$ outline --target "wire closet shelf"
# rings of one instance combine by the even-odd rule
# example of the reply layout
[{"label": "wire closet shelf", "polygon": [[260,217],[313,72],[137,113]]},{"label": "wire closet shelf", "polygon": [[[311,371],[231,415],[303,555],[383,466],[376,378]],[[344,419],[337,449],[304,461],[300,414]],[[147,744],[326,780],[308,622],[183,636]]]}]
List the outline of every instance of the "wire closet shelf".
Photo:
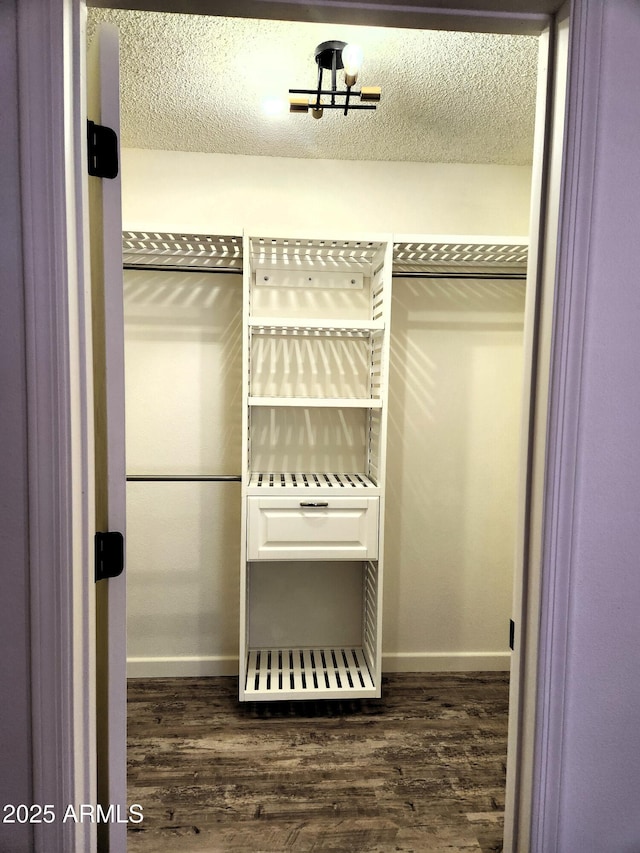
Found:
[{"label": "wire closet shelf", "polygon": [[[393,250],[393,277],[429,276],[483,278],[512,276],[522,280],[526,274],[528,247],[526,242],[485,241],[423,240],[416,238],[395,240]],[[191,270],[195,272],[242,273],[243,267],[242,237],[233,235],[227,236],[147,231],[124,231],[123,236],[123,265],[127,269]],[[302,257],[322,254],[326,249],[328,241],[296,241],[272,240],[260,240],[256,248],[266,263],[287,245],[290,256],[299,262]],[[351,246],[345,240],[340,250],[339,241],[333,241],[332,263],[336,265],[348,259],[352,261],[357,254],[365,261],[374,247],[373,243],[357,243]]]}]

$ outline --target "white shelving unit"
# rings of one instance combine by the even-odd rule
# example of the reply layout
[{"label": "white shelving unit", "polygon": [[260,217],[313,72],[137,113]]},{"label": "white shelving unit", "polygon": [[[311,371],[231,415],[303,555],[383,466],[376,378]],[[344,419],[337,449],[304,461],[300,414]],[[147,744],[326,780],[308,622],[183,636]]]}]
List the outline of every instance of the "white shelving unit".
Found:
[{"label": "white shelving unit", "polygon": [[391,238],[322,240],[302,238],[217,236],[147,231],[122,234],[125,267],[225,274],[225,281],[243,283],[242,470],[206,480],[242,481],[240,698],[244,700],[363,697],[380,696],[381,614],[391,280],[395,276],[401,288],[409,278],[471,279],[475,287],[481,279],[525,281],[527,251],[526,238],[452,235],[395,235]]},{"label": "white shelving unit", "polygon": [[243,247],[244,284],[243,429],[240,667],[240,699],[247,701],[380,696],[381,681],[381,601],[392,247],[390,238],[321,239],[302,237],[245,236]]}]

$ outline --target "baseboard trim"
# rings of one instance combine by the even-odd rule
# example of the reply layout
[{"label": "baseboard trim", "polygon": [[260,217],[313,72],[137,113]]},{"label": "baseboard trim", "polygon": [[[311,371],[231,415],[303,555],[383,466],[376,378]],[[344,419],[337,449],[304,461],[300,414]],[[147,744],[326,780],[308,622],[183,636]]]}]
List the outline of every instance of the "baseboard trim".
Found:
[{"label": "baseboard trim", "polygon": [[382,656],[382,672],[462,672],[485,671],[509,671],[511,656],[510,652],[473,652],[435,653],[426,652],[422,653],[389,653]]},{"label": "baseboard trim", "polygon": [[[383,654],[382,663],[382,672],[462,672],[485,671],[510,671],[510,653],[474,652],[444,653],[426,653],[395,653]],[[127,661],[127,677],[132,678],[234,676],[238,674],[238,656],[210,656],[204,657],[194,656],[184,657],[130,657]]]},{"label": "baseboard trim", "polygon": [[127,677],[132,678],[192,677],[207,676],[238,676],[238,656],[186,656],[184,657],[128,657],[127,662]]}]

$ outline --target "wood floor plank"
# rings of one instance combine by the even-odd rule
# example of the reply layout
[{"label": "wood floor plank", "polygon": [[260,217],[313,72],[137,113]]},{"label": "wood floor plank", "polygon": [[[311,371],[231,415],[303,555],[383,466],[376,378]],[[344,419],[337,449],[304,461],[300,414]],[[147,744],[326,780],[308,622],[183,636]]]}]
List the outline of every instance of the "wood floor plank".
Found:
[{"label": "wood floor plank", "polygon": [[391,674],[383,678],[383,699],[237,703],[237,679],[219,678],[131,680],[128,692],[128,739],[129,802],[142,804],[144,823],[129,826],[129,853],[277,853],[281,851],[308,851],[448,853],[501,851],[507,728],[508,675],[504,673]]}]

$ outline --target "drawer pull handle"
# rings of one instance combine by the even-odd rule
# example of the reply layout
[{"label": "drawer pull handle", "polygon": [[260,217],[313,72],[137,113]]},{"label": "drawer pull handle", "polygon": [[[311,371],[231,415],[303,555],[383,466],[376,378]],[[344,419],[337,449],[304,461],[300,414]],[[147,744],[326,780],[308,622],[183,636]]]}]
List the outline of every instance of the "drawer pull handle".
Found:
[{"label": "drawer pull handle", "polygon": [[328,502],[300,502],[300,506],[306,508],[317,508],[328,507]]}]

